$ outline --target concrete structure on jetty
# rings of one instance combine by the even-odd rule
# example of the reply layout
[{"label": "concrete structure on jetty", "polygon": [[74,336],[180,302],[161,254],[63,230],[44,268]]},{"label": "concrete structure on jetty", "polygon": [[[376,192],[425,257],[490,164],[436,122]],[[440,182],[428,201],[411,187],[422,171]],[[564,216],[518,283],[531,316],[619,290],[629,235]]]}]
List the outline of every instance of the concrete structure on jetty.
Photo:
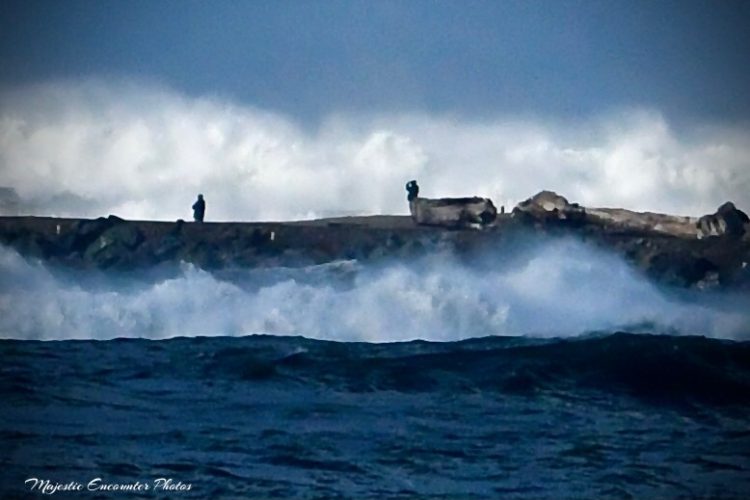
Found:
[{"label": "concrete structure on jetty", "polygon": [[497,209],[489,198],[471,197],[469,198],[442,198],[438,199],[418,198],[409,202],[410,211],[413,219],[417,224],[438,226],[449,228],[467,228],[480,229],[493,223],[497,215]]},{"label": "concrete structure on jetty", "polygon": [[419,197],[419,187],[416,180],[411,180],[406,184],[407,198],[412,219],[416,224],[437,226],[456,229],[469,228],[480,229],[494,222],[497,215],[497,210],[490,199],[477,197],[453,198],[444,198],[434,199]]}]

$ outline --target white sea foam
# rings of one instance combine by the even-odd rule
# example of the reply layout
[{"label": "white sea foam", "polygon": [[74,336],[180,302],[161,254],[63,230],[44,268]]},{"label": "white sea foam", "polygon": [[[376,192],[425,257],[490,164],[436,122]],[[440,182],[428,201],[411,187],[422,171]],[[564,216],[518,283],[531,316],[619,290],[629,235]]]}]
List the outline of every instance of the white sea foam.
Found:
[{"label": "white sea foam", "polygon": [[489,335],[569,336],[596,330],[622,329],[703,335],[726,338],[750,338],[750,313],[742,305],[748,297],[700,292],[667,293],[644,278],[618,258],[573,241],[551,241],[512,259],[489,256],[475,267],[448,255],[433,255],[412,262],[366,265],[351,262],[299,269],[244,270],[213,274],[185,263],[170,279],[116,278],[82,279],[82,274],[54,272],[41,262],[25,259],[12,250],[0,247],[0,338],[50,339],[136,337],[163,338],[175,336],[269,334],[298,335],[322,339],[381,342],[420,339],[447,341]]}]

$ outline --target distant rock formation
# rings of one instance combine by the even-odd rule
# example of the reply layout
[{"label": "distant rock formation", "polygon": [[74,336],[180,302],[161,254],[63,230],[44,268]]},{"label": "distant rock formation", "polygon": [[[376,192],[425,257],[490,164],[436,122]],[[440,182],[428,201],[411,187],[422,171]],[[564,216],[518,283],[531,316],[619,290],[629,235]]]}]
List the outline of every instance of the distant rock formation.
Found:
[{"label": "distant rock formation", "polygon": [[13,216],[19,215],[21,203],[21,200],[15,189],[8,187],[0,187],[0,215]]},{"label": "distant rock formation", "polygon": [[409,202],[410,211],[413,219],[417,224],[448,227],[453,228],[479,228],[491,224],[496,218],[498,212],[491,199],[478,197],[460,198],[447,198],[431,199],[418,197]]},{"label": "distant rock formation", "polygon": [[545,190],[518,204],[513,210],[513,217],[518,218],[527,222],[537,222],[544,223],[564,221],[566,223],[576,224],[585,222],[586,217],[586,213],[585,209],[576,203],[571,203],[564,197],[554,192]]},{"label": "distant rock formation", "polygon": [[698,238],[703,238],[711,236],[727,236],[740,238],[747,232],[750,219],[744,212],[736,208],[732,202],[726,202],[720,206],[714,214],[705,215],[699,219],[697,223],[698,233]]}]

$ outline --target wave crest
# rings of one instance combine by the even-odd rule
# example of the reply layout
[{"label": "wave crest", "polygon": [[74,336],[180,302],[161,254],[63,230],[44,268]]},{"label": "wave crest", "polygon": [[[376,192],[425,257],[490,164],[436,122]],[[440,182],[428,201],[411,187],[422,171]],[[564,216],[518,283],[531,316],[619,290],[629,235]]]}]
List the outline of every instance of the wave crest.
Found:
[{"label": "wave crest", "polygon": [[433,254],[411,262],[361,263],[352,261],[300,268],[241,269],[212,273],[185,263],[168,275],[134,276],[61,271],[22,257],[10,249],[0,247],[0,336],[8,338],[45,339],[200,336],[263,334],[296,335],[329,340],[383,342],[419,339],[446,341],[493,335],[570,336],[586,332],[643,329],[654,332],[696,334],[727,338],[747,338],[750,315],[741,304],[748,298],[723,292],[665,291],[643,278],[618,257],[571,240],[553,240],[531,249],[520,250],[515,257],[488,255],[479,263],[469,263],[447,254]]}]

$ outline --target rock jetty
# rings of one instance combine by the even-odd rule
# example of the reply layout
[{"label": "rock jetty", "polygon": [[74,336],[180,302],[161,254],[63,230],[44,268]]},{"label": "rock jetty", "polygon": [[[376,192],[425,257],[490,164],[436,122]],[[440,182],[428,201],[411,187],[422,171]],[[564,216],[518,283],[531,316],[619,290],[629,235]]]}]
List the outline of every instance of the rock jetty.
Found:
[{"label": "rock jetty", "polygon": [[243,267],[296,266],[325,263],[345,259],[373,260],[410,258],[428,252],[450,250],[465,260],[490,255],[502,259],[524,249],[522,243],[549,237],[574,237],[619,254],[648,276],[663,284],[680,287],[750,289],[750,226],[747,215],[730,203],[723,204],[716,213],[697,218],[629,211],[624,209],[583,207],[554,192],[543,191],[517,205],[510,214],[499,214],[479,229],[419,224],[409,216],[349,217],[308,221],[255,223],[230,222],[216,223],[129,221],[112,215],[92,220],[21,216],[0,218],[0,244],[14,249],[23,255],[66,267],[128,271],[188,262],[206,269],[221,269]]}]

